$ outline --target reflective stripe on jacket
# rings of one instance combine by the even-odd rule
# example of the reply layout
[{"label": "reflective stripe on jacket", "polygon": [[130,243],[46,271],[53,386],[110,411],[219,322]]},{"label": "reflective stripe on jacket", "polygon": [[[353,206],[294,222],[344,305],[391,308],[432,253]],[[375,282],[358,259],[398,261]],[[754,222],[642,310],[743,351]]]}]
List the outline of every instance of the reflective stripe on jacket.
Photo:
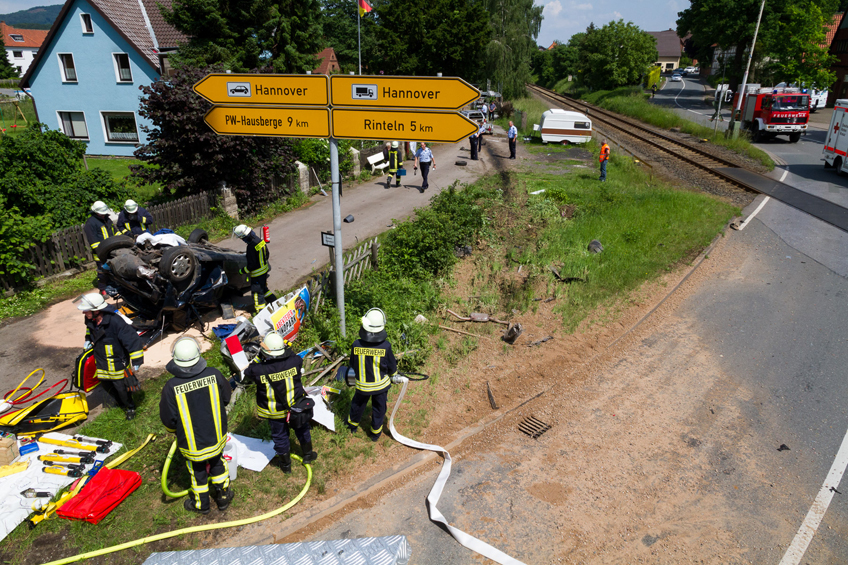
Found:
[{"label": "reflective stripe on jacket", "polygon": [[125,370],[131,365],[143,365],[143,344],[135,329],[118,315],[104,310],[102,322],[98,326],[92,321],[86,320],[86,340],[92,342],[97,369],[96,374],[97,378],[103,380],[119,380],[125,377]]},{"label": "reflective stripe on jacket", "polygon": [[97,249],[101,242],[120,233],[114,225],[109,217],[107,217],[105,223],[92,213],[84,225],[84,232],[86,239],[90,246],[97,260],[100,260],[97,256]]},{"label": "reflective stripe on jacket", "polygon": [[131,215],[123,209],[118,216],[117,227],[121,234],[132,235],[138,235],[145,232],[149,232],[153,222],[153,216],[144,208],[139,206],[137,212]]},{"label": "reflective stripe on jacket", "polygon": [[218,370],[202,363],[196,373],[192,373],[193,368],[180,368],[172,360],[165,368],[174,375],[166,384],[162,391],[160,401],[160,419],[167,430],[176,434],[178,447],[184,458],[190,461],[203,461],[221,453],[226,442],[227,430],[227,416],[225,408],[230,401],[232,389],[229,383]]},{"label": "reflective stripe on jacket", "polygon": [[252,231],[248,236],[243,239],[247,245],[246,254],[247,264],[246,271],[251,278],[260,276],[266,274],[270,270],[269,259],[270,253],[264,240],[259,237]]},{"label": "reflective stripe on jacket", "polygon": [[403,166],[403,164],[399,156],[399,151],[395,149],[391,149],[388,153],[388,169],[389,173],[394,173]]},{"label": "reflective stripe on jacket", "polygon": [[353,343],[350,358],[350,366],[356,374],[356,389],[366,394],[375,394],[381,392],[391,384],[390,378],[397,373],[397,362],[392,351],[391,344],[387,341],[376,343],[368,342],[358,339]]},{"label": "reflective stripe on jacket", "polygon": [[286,417],[290,408],[305,394],[301,379],[302,359],[288,350],[286,356],[267,359],[252,363],[244,370],[245,377],[257,384],[256,393],[256,399],[259,416],[263,418],[276,419],[282,419]]}]

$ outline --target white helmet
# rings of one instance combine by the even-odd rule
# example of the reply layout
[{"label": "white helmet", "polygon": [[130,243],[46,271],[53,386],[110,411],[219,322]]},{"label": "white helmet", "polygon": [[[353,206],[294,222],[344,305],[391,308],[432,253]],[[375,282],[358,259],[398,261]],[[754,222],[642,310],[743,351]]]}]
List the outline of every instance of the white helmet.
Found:
[{"label": "white helmet", "polygon": [[242,224],[234,228],[234,233],[238,238],[243,238],[249,235],[252,231],[250,227],[246,225]]},{"label": "white helmet", "polygon": [[95,201],[91,207],[90,210],[96,214],[105,215],[109,214],[110,210],[108,206],[102,201]]},{"label": "white helmet", "polygon": [[136,213],[139,207],[137,203],[133,200],[132,199],[128,199],[125,203],[124,207],[125,211],[131,214]]},{"label": "white helmet", "polygon": [[100,293],[91,293],[83,296],[78,307],[79,310],[84,312],[91,311],[97,311],[102,310],[108,307],[108,304]]},{"label": "white helmet", "polygon": [[398,148],[399,145],[397,141],[393,141],[391,144],[391,147],[395,149]]},{"label": "white helmet", "polygon": [[378,308],[371,308],[361,320],[363,329],[367,332],[372,333],[378,333],[384,330],[386,323],[386,317],[383,311]]},{"label": "white helmet", "polygon": [[172,349],[172,356],[176,365],[180,367],[191,367],[198,363],[201,358],[200,347],[196,339],[190,336],[183,336],[174,342]]},{"label": "white helmet", "polygon": [[276,357],[283,355],[288,344],[280,334],[276,332],[270,332],[265,335],[264,340],[263,348],[266,353],[271,356]]}]

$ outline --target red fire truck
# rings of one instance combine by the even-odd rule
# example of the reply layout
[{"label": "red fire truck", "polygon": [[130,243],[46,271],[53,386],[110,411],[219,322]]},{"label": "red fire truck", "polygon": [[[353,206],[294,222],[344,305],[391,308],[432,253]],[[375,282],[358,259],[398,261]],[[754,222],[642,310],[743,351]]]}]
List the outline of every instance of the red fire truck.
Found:
[{"label": "red fire truck", "polygon": [[[790,142],[798,142],[802,132],[806,131],[809,118],[810,96],[806,89],[787,87],[764,88],[757,84],[748,84],[746,90],[740,112],[736,117],[737,121],[741,121],[742,127],[749,130],[755,142],[771,139],[777,135],[788,135]],[[737,103],[738,93],[733,96],[733,108]]]}]

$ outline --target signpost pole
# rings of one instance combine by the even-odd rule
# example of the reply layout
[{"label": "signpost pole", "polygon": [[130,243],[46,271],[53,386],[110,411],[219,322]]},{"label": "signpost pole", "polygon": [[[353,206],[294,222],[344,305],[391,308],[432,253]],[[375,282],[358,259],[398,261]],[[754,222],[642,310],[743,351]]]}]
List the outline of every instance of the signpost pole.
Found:
[{"label": "signpost pole", "polygon": [[338,148],[338,140],[333,137],[329,137],[331,173],[334,238],[335,268],[336,301],[340,317],[340,329],[342,338],[346,336],[345,325],[344,277],[343,251],[341,230],[340,195],[339,191],[340,183],[340,178]]}]

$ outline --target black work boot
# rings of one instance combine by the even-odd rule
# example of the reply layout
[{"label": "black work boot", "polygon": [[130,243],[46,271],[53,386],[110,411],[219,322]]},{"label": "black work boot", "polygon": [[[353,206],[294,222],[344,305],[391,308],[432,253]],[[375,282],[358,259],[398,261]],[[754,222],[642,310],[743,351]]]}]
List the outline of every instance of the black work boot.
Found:
[{"label": "black work boot", "polygon": [[346,424],[347,429],[352,433],[356,433],[359,428],[357,427],[359,426],[354,426],[348,423],[349,424]]},{"label": "black work boot", "polygon": [[313,450],[312,441],[301,444],[303,455],[303,464],[309,464],[317,459],[317,453]]},{"label": "black work boot", "polygon": [[289,453],[284,454],[278,454],[279,462],[279,466],[282,471],[286,474],[291,474],[291,457]]},{"label": "black work boot", "polygon": [[204,515],[208,514],[210,511],[208,505],[206,509],[202,509],[204,508],[199,509],[195,506],[195,502],[193,498],[189,494],[189,498],[184,501],[184,508],[188,511],[199,514]]},{"label": "black work boot", "polygon": [[228,487],[224,488],[216,485],[212,485],[212,497],[215,501],[219,511],[224,511],[229,507],[230,503],[234,497],[233,489]]},{"label": "black work boot", "polygon": [[134,419],[136,414],[136,410],[133,408],[127,408],[125,412],[125,417],[127,421],[130,421]]}]

